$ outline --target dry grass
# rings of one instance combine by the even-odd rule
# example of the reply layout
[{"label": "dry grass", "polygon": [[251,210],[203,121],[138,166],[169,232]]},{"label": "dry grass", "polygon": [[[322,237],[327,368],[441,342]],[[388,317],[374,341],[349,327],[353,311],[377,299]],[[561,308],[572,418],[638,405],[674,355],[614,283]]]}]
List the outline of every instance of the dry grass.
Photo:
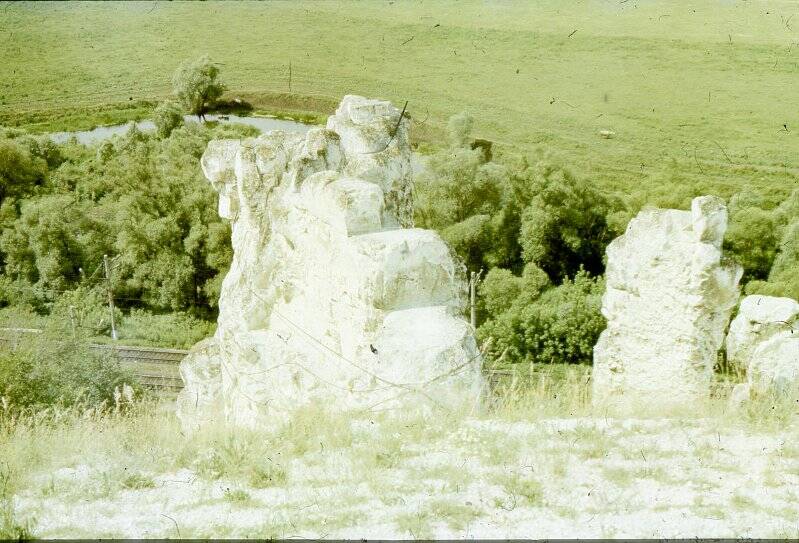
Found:
[{"label": "dry grass", "polygon": [[[771,402],[735,412],[722,408],[723,398],[714,399],[693,419],[618,420],[592,416],[586,381],[576,373],[545,377],[526,387],[518,382],[502,386],[478,414],[413,412],[335,413],[319,405],[297,410],[288,422],[276,428],[257,432],[216,427],[191,436],[183,435],[167,404],[144,400],[124,409],[59,409],[2,415],[0,432],[2,535],[13,537],[30,533],[43,537],[96,535],[175,536],[175,526],[169,521],[147,528],[119,527],[119,520],[81,529],[69,518],[97,507],[116,519],[132,500],[165,500],[166,514],[179,520],[182,537],[233,537],[243,533],[277,537],[382,535],[419,538],[503,533],[489,530],[495,520],[525,526],[521,511],[536,510],[570,526],[585,515],[603,518],[603,525],[588,533],[646,534],[612,520],[627,507],[667,517],[684,506],[698,523],[753,515],[770,526],[792,509],[789,486],[799,482],[796,409]],[[646,489],[659,489],[665,500],[651,505],[634,496]],[[207,523],[212,510],[230,515],[228,522],[217,525]],[[768,495],[753,497],[743,487],[751,479]],[[680,499],[686,486],[694,485],[696,495]],[[368,524],[367,519],[382,518],[376,526]]]}]

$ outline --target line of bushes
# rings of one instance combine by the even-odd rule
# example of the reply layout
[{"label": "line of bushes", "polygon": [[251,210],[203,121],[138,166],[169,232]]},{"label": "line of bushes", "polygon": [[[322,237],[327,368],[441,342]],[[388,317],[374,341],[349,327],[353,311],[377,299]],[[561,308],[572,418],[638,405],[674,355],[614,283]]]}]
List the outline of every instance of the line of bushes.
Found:
[{"label": "line of bushes", "polygon": [[[69,306],[77,307],[83,321],[103,335],[105,282],[100,265],[104,254],[112,255],[112,282],[119,307],[122,337],[134,342],[184,347],[211,330],[221,283],[231,261],[230,226],[216,215],[216,196],[199,169],[199,159],[209,139],[254,135],[254,128],[231,125],[193,124],[173,126],[154,135],[134,131],[91,148],[73,142],[61,145],[14,130],[0,130],[0,306],[26,306],[39,315],[54,314],[64,321]],[[658,191],[616,196],[573,174],[554,154],[538,150],[525,156],[505,156],[473,144],[471,117],[459,114],[450,121],[448,142],[427,157],[427,169],[415,180],[416,226],[436,229],[471,270],[486,270],[479,292],[479,337],[493,337],[494,359],[505,353],[501,364],[565,362],[590,364],[592,347],[605,324],[599,312],[606,245],[623,232],[629,219],[645,205],[687,208],[696,191],[682,182],[677,171],[663,179]],[[774,201],[773,196],[743,191],[729,199],[730,225],[724,248],[745,267],[745,292],[799,297],[799,189],[782,202]],[[166,106],[163,112],[167,119],[177,117]]]}]

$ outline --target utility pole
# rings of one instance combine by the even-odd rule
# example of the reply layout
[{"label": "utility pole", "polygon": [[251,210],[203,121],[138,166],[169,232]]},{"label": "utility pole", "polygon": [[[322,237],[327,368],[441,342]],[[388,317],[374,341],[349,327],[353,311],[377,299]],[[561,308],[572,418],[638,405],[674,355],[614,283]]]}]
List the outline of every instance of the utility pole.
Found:
[{"label": "utility pole", "polygon": [[117,334],[115,324],[113,295],[110,276],[110,268],[107,255],[103,255],[103,260],[105,275],[107,286],[107,291],[111,325],[112,337],[113,340],[117,340]]},{"label": "utility pole", "polygon": [[473,328],[476,329],[477,325],[476,300],[476,287],[480,280],[483,271],[482,269],[478,272],[471,271],[469,282],[470,296],[470,321]]}]

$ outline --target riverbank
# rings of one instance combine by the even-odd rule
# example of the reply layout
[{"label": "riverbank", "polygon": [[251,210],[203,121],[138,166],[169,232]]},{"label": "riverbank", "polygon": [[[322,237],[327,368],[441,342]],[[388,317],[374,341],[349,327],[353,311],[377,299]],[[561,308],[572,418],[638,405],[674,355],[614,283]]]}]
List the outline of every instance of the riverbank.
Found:
[{"label": "riverbank", "polygon": [[[19,110],[0,112],[0,126],[19,128],[34,134],[44,134],[93,131],[99,128],[119,126],[132,122],[141,123],[150,120],[158,100],[135,101],[101,104],[83,107],[63,107],[52,109]],[[221,99],[222,105],[211,113],[209,120],[213,120],[216,116],[226,116],[258,118],[267,118],[310,125],[324,125],[328,116],[334,112],[337,102],[335,98],[284,93],[246,91],[242,92],[229,92]],[[416,122],[412,134],[412,143],[417,146],[421,143],[431,144],[441,140],[445,129],[432,123],[422,123]],[[244,107],[235,107],[235,100],[241,101]],[[245,119],[243,124],[254,124]],[[168,99],[167,94],[159,99]]]},{"label": "riverbank", "polygon": [[[0,111],[0,126],[19,128],[35,134],[62,132],[88,131],[100,127],[143,121],[150,118],[159,100],[170,98],[167,94],[157,99],[96,104],[91,106],[26,109],[22,108],[12,111]],[[219,114],[233,113],[244,116],[271,117],[283,120],[292,120],[306,124],[323,124],[327,116],[335,109],[335,104],[330,108],[326,106],[327,100],[315,100],[309,97],[297,96],[293,98],[278,94],[246,92],[248,93],[230,93],[222,99],[227,99],[229,104],[235,98],[245,101],[250,107],[240,109],[220,108]]]}]

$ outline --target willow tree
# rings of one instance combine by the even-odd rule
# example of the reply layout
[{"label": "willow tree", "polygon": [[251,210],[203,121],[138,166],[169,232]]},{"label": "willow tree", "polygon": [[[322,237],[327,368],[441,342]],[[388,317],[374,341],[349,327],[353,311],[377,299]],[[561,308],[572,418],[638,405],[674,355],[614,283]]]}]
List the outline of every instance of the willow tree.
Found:
[{"label": "willow tree", "polygon": [[191,114],[197,115],[199,119],[203,120],[206,111],[210,109],[221,96],[226,89],[225,85],[218,79],[219,73],[219,68],[207,55],[193,61],[187,61],[180,65],[173,75],[173,93],[182,106]]}]

